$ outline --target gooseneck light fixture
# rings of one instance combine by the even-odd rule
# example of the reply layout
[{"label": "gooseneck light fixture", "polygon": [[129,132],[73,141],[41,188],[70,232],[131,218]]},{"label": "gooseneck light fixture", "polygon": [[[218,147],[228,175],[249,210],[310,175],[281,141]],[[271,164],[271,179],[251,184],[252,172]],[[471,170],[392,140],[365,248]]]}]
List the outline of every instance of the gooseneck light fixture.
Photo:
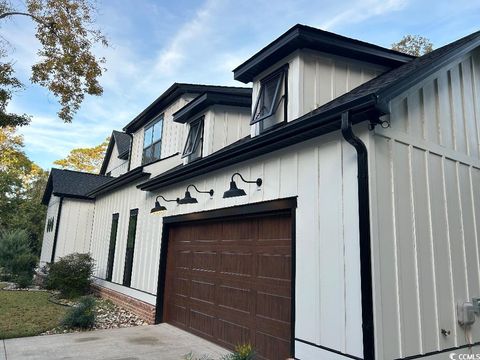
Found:
[{"label": "gooseneck light fixture", "polygon": [[192,197],[190,192],[189,189],[189,188],[193,187],[198,193],[206,193],[210,194],[210,197],[212,197],[214,193],[214,190],[212,189],[208,191],[202,191],[197,188],[194,184],[191,184],[187,186],[184,198],[177,200],[178,204],[189,204],[198,203],[197,199]]},{"label": "gooseneck light fixture", "polygon": [[230,189],[224,192],[223,197],[224,198],[228,198],[247,195],[246,194],[246,193],[243,189],[239,189],[236,184],[234,180],[234,176],[239,176],[242,181],[246,183],[255,183],[259,188],[262,184],[262,180],[263,179],[259,178],[258,179],[253,181],[245,180],[241,174],[237,172],[232,175],[230,183]]},{"label": "gooseneck light fixture", "polygon": [[166,202],[175,202],[179,203],[179,198],[172,200],[167,199],[161,195],[159,195],[156,197],[154,209],[153,207],[150,212],[152,214],[158,214],[166,210],[167,210],[165,206],[161,205],[158,199],[161,198]]}]

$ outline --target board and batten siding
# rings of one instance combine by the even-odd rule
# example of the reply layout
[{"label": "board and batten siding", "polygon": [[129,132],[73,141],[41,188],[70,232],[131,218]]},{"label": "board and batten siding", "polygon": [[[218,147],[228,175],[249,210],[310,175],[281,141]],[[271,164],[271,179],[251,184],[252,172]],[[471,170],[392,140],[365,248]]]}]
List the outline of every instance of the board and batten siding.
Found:
[{"label": "board and batten siding", "polygon": [[107,167],[105,172],[106,174],[110,173],[110,175],[115,177],[119,176],[128,171],[128,160],[126,160],[118,158],[119,154],[117,145],[115,143],[114,147],[113,147]]},{"label": "board and batten siding", "polygon": [[90,244],[95,205],[93,201],[89,200],[85,200],[64,198],[62,203],[61,218],[59,225],[55,257],[55,261],[62,257],[72,253],[86,253],[90,252]]},{"label": "board and batten siding", "polygon": [[[46,218],[43,236],[42,246],[40,260],[40,266],[43,266],[51,262],[51,258],[53,249],[53,245],[58,218],[57,218],[60,202],[60,198],[52,194],[50,198],[49,203],[47,209]],[[48,220],[52,218],[55,220],[54,221],[53,229],[49,232],[47,232],[47,228]]]},{"label": "board and batten siding", "polygon": [[[378,359],[394,359],[466,345],[464,329],[457,324],[456,305],[480,296],[480,261],[479,257],[480,213],[480,58],[478,50],[450,64],[390,102],[390,129],[376,128],[370,147],[373,258],[374,270],[375,333]],[[480,342],[480,320],[471,327],[472,342]],[[441,329],[452,332],[447,337],[441,334]]]},{"label": "board and batten siding", "polygon": [[[158,113],[158,115],[163,114],[164,118],[163,123],[162,138],[161,155],[162,159],[183,151],[183,146],[187,135],[185,125],[173,122],[173,114],[179,110],[197,96],[190,94],[184,94]],[[130,169],[134,169],[142,164],[144,131],[144,127],[142,127],[133,134],[133,140]],[[154,116],[151,120],[155,120]]]},{"label": "board and batten siding", "polygon": [[[257,76],[253,81],[252,104],[252,112],[255,106],[261,85],[261,80],[284,65],[288,64],[288,91],[287,120],[292,121],[325,104],[388,70],[388,68],[373,64],[331,55],[307,49],[303,49],[294,52]],[[259,133],[259,125],[252,125],[251,131],[252,137]]]},{"label": "board and batten siding", "polygon": [[250,125],[251,113],[249,108],[216,105],[209,108],[209,110],[205,112],[204,127],[204,133],[203,156],[207,156],[249,135],[250,131]]},{"label": "board and batten siding", "polygon": [[[162,216],[149,214],[159,193],[170,199],[182,197],[188,184],[193,183],[200,189],[214,189],[215,193],[212,200],[208,194],[191,193],[198,199],[198,204],[178,205],[174,203],[164,203],[168,210],[162,215],[169,216],[297,196],[298,207],[296,213],[296,337],[352,355],[359,356],[363,354],[361,318],[360,260],[359,256],[356,153],[352,147],[341,139],[339,132],[318,138],[227,168],[154,192],[144,192],[136,189],[134,184],[97,199],[95,222],[92,240],[92,252],[97,262],[96,276],[105,277],[112,213],[120,213],[113,277],[113,282],[122,283],[129,209],[139,208],[135,254],[133,264],[132,287],[152,294],[156,294],[162,229]],[[231,175],[237,170],[247,179],[263,178],[263,185],[258,192],[255,184],[237,183],[247,192],[247,196],[226,199],[222,198],[223,192],[228,189]]]}]

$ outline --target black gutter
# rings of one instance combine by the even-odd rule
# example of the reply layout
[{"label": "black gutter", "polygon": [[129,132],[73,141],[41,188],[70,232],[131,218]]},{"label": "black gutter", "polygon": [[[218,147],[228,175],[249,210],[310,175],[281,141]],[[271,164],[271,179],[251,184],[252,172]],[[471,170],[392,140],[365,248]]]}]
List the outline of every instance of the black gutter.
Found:
[{"label": "black gutter", "polygon": [[53,195],[64,198],[68,198],[84,200],[93,200],[93,198],[87,195],[78,195],[65,193],[57,192],[52,192],[52,196]]},{"label": "black gutter", "polygon": [[54,263],[56,250],[58,236],[60,221],[62,207],[63,201],[63,197],[60,197],[59,204],[59,206],[57,216],[56,225],[53,243],[51,258],[51,263]]},{"label": "black gutter", "polygon": [[150,176],[150,173],[143,173],[143,166],[140,166],[102,185],[96,188],[87,194],[87,196],[96,197],[101,194],[111,191],[127,184],[135,180],[145,177]]},{"label": "black gutter", "polygon": [[370,110],[375,110],[376,98],[368,95],[318,114],[308,114],[301,118],[283,125],[277,129],[249,139],[242,143],[217,152],[209,156],[160,175],[138,185],[137,188],[146,191],[151,191],[205,174],[240,162],[245,161],[306,140],[340,129],[340,118],[343,111],[350,110],[355,111],[356,115],[354,119],[355,124],[367,118],[360,115]]},{"label": "black gutter", "polygon": [[373,303],[372,270],[371,267],[371,244],[370,221],[369,190],[369,186],[368,153],[367,148],[360,138],[353,133],[352,124],[352,117],[350,111],[345,111],[341,117],[341,131],[344,139],[356,149],[357,153],[358,198],[359,228],[361,288],[362,304],[362,320],[364,360],[375,360]]}]

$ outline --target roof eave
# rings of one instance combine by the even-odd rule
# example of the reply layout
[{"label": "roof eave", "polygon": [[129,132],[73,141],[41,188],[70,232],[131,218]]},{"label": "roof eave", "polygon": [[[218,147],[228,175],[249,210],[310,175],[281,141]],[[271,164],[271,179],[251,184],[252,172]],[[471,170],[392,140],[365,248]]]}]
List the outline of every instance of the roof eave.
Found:
[{"label": "roof eave", "polygon": [[179,123],[186,123],[190,119],[211,106],[218,105],[223,105],[250,108],[252,102],[251,95],[224,94],[220,93],[204,93],[193,100],[178,111],[173,114],[173,121]]},{"label": "roof eave", "polygon": [[302,48],[310,48],[322,51],[329,52],[346,57],[350,57],[387,66],[394,67],[401,65],[416,58],[412,56],[387,49],[384,49],[376,45],[360,42],[356,40],[342,37],[327,32],[321,33],[319,29],[316,33],[312,28],[297,25],[285,33],[233,70],[234,74],[234,79],[244,83],[248,83],[252,81],[254,77],[284,57],[296,50]]},{"label": "roof eave", "polygon": [[[370,94],[359,99],[319,114],[307,115],[271,132],[256,137],[247,142],[231,148],[227,151],[220,151],[200,160],[196,161],[168,174],[157,176],[136,186],[143,191],[151,191],[202,175],[222,168],[266,154],[270,152],[340,129],[340,117],[343,112],[348,110],[359,112],[371,108],[375,108],[376,102],[376,97]],[[358,116],[356,122],[360,122]]]}]

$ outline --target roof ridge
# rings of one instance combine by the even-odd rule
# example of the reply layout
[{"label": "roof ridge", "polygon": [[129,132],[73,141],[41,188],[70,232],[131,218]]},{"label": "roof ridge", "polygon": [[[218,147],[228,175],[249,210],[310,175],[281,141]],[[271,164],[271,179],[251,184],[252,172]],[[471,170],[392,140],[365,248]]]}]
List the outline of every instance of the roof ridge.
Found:
[{"label": "roof ridge", "polygon": [[113,178],[114,177],[110,176],[98,174],[87,172],[77,170],[65,169],[56,168],[52,167],[51,170],[52,172],[53,170],[60,171],[65,171],[82,174],[87,175],[97,176],[109,178]]}]

